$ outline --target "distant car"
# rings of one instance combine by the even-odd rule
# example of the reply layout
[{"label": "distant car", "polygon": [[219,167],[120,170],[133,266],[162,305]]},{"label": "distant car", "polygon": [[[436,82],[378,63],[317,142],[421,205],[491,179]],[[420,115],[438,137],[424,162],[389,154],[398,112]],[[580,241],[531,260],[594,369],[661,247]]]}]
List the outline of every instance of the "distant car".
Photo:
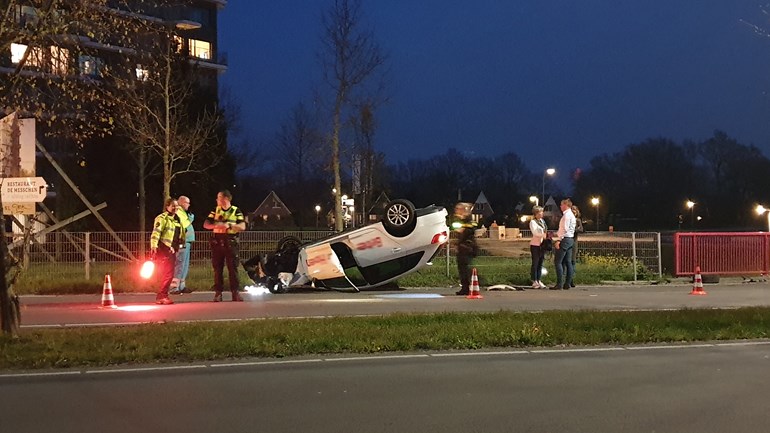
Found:
[{"label": "distant car", "polygon": [[417,209],[408,200],[392,200],[385,208],[382,220],[376,223],[342,232],[317,241],[303,244],[296,237],[288,237],[279,241],[275,252],[264,256],[258,255],[243,264],[251,279],[265,286],[273,293],[283,293],[294,287],[315,287],[364,289],[383,285],[427,266],[439,249],[448,239],[447,212],[443,207],[433,206]]}]

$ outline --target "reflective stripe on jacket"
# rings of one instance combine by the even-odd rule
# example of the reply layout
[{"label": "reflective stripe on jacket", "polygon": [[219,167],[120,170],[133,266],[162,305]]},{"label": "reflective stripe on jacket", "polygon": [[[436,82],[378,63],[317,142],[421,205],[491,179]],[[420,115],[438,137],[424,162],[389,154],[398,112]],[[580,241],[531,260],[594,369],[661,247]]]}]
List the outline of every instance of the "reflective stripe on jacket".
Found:
[{"label": "reflective stripe on jacket", "polygon": [[[227,209],[225,210],[218,206],[209,214],[207,219],[210,223],[219,222],[238,224],[245,221],[243,213],[236,206],[232,205]],[[236,234],[239,232],[231,229],[227,229],[226,232],[221,232],[221,233]],[[220,233],[218,230],[214,230],[215,233]]]}]

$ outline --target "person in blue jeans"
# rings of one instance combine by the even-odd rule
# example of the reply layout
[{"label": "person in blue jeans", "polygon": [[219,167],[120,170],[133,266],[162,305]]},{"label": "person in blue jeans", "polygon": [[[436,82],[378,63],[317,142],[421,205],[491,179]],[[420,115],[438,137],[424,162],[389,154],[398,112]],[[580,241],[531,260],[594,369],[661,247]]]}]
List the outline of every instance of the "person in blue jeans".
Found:
[{"label": "person in blue jeans", "polygon": [[574,240],[576,225],[576,218],[572,211],[572,203],[570,199],[563,199],[560,204],[560,208],[562,212],[562,216],[559,223],[559,228],[554,239],[554,261],[557,281],[555,286],[549,288],[552,290],[567,290],[573,285],[574,271],[574,266],[572,260],[572,256],[575,243]]},{"label": "person in blue jeans", "polygon": [[179,206],[176,212],[181,224],[185,241],[181,248],[177,254],[174,272],[174,277],[171,285],[172,289],[169,293],[173,294],[190,293],[193,291],[186,286],[186,278],[189,272],[191,247],[195,239],[195,231],[192,223],[194,220],[194,214],[189,210],[191,202],[187,196],[181,195],[177,201]]},{"label": "person in blue jeans", "polygon": [[531,263],[531,269],[530,274],[532,282],[532,288],[537,289],[543,289],[547,287],[541,280],[543,263],[546,250],[543,244],[548,235],[548,230],[546,222],[543,218],[544,210],[542,206],[536,206],[532,208],[533,217],[530,223],[530,229],[532,236],[530,243]]}]

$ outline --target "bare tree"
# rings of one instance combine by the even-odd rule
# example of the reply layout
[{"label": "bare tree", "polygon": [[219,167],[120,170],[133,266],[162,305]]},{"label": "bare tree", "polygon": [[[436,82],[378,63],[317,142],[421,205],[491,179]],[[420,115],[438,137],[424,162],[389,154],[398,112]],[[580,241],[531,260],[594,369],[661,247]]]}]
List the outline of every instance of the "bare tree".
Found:
[{"label": "bare tree", "polygon": [[323,67],[325,81],[333,91],[332,118],[332,128],[330,140],[330,162],[334,185],[334,211],[335,229],[341,231],[343,227],[341,195],[342,196],[340,164],[340,139],[343,126],[344,112],[350,105],[355,93],[385,63],[385,57],[375,39],[372,31],[362,27],[361,0],[333,0],[333,4],[323,17],[323,32],[321,38],[323,48],[319,56]]},{"label": "bare tree", "polygon": [[[37,0],[31,1],[9,0],[2,2],[0,8],[0,51],[12,54],[0,70],[0,114],[19,113],[24,117],[34,117],[39,125],[48,126],[48,133],[68,136],[75,139],[105,134],[111,126],[107,116],[96,116],[92,114],[108,112],[112,102],[95,93],[92,81],[73,73],[72,58],[74,52],[90,53],[89,43],[110,33],[112,40],[119,41],[129,33],[125,21],[114,19],[115,15],[106,6],[106,0],[84,0],[76,2],[66,2],[62,0]],[[0,323],[4,334],[16,334],[19,322],[18,300],[13,294],[13,285],[19,269],[6,244],[4,218],[0,215],[0,271],[3,277],[0,281]],[[83,33],[83,27],[89,30],[81,37],[71,36]],[[13,162],[6,159],[2,163],[3,167]]]},{"label": "bare tree", "polygon": [[[102,63],[104,51],[119,52],[130,44],[135,35],[135,20],[117,13],[116,9],[108,7],[108,0],[81,0],[76,2],[61,0],[8,0],[2,4],[0,27],[0,51],[11,54],[11,66],[0,71],[0,112],[18,112],[24,117],[35,117],[39,125],[47,126],[47,135],[65,136],[78,142],[90,137],[108,135],[112,129],[114,100],[97,89],[95,78],[104,67]],[[88,63],[88,73],[78,70],[82,66],[75,60],[79,54],[83,64]],[[126,1],[118,0],[112,4],[124,6]],[[133,3],[143,4],[145,0],[139,0]]]},{"label": "bare tree", "polygon": [[368,205],[372,204],[375,186],[382,183],[381,176],[385,167],[383,154],[376,151],[374,147],[374,138],[377,128],[375,113],[375,105],[371,100],[367,100],[358,107],[356,115],[351,120],[355,136],[353,164],[353,192],[358,198],[358,205],[362,209],[360,213],[365,219]]},{"label": "bare tree", "polygon": [[305,104],[301,102],[293,108],[288,118],[281,126],[281,130],[276,139],[275,147],[278,172],[288,177],[289,183],[295,183],[302,184],[307,174],[314,172],[321,167],[318,163],[321,154],[319,148],[323,138],[319,128],[318,115],[307,108]]},{"label": "bare tree", "polygon": [[[153,27],[150,22],[146,27],[147,39],[142,50],[137,50],[134,55],[125,56],[126,61],[124,69],[117,69],[109,77],[112,87],[122,95],[115,101],[122,115],[115,121],[119,130],[129,138],[137,155],[140,171],[147,168],[145,156],[153,155],[157,156],[163,181],[163,197],[170,197],[172,181],[178,176],[188,173],[201,173],[221,162],[226,154],[223,139],[224,117],[213,96],[207,100],[196,69],[175,41],[179,39],[173,29],[166,27]],[[140,172],[140,180],[150,174]],[[140,197],[143,188],[140,184]]]}]

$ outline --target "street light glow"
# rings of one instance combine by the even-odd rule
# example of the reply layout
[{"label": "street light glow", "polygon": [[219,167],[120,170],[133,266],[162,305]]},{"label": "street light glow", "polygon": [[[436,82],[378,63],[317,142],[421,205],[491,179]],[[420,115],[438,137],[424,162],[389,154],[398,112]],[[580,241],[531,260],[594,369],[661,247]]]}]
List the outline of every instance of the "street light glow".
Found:
[{"label": "street light glow", "polygon": [[545,179],[546,175],[550,176],[554,175],[556,171],[555,168],[547,168],[544,172],[542,180],[542,194],[541,199],[544,203],[545,205],[545,200],[544,196],[545,192]]},{"label": "street light glow", "polygon": [[696,203],[690,200],[687,200],[686,205],[689,210],[690,208],[691,214],[691,229],[694,229],[695,216],[694,215],[694,207]]},{"label": "street light glow", "polygon": [[761,214],[767,213],[768,217],[768,232],[770,232],[770,209],[766,208],[762,205],[757,205],[755,209],[755,210],[758,215],[763,215]]}]

